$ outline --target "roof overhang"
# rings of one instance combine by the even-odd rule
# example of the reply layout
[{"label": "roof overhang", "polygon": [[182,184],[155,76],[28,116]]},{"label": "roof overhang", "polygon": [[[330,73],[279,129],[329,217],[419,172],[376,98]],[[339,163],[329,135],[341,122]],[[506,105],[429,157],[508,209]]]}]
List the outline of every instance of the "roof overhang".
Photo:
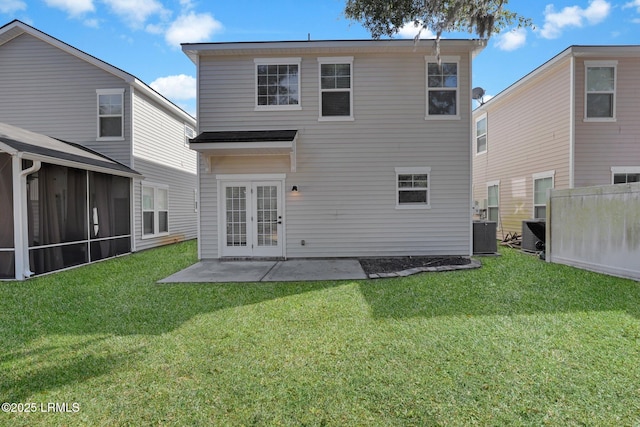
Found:
[{"label": "roof overhang", "polygon": [[1,123],[0,124],[0,150],[14,156],[29,160],[38,161],[64,166],[121,176],[131,177],[142,176],[138,172],[114,160],[80,145],[60,140]]},{"label": "roof overhang", "polygon": [[[422,54],[433,54],[436,49],[436,39],[426,39],[417,41],[406,39],[384,39],[382,40],[320,40],[298,41],[248,42],[188,43],[181,44],[184,53],[197,65],[199,56],[258,55],[272,54],[277,55],[308,54],[339,55],[361,53],[407,52]],[[451,51],[470,52],[473,58],[488,44],[485,39],[440,39],[440,48],[443,53]]]},{"label": "roof overhang", "polygon": [[204,155],[208,158],[219,156],[252,156],[275,155],[289,155],[291,162],[291,171],[296,172],[296,145],[298,134],[298,130],[260,130],[258,131],[226,131],[204,132],[190,141],[190,148]]}]

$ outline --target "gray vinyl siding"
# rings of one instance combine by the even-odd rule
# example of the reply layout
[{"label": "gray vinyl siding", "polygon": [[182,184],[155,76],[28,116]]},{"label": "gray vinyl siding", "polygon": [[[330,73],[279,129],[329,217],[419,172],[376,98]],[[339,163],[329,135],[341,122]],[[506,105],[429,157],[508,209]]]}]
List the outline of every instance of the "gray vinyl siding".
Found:
[{"label": "gray vinyl siding", "polygon": [[[169,175],[173,169],[188,172],[195,177],[197,173],[196,162],[197,153],[189,148],[185,143],[185,121],[161,108],[158,104],[137,90],[134,94],[134,125],[133,154],[136,160],[141,159],[160,164],[166,167]],[[186,123],[195,130],[195,119]]]},{"label": "gray vinyl siding", "polygon": [[[145,177],[142,181],[138,179],[134,185],[134,205],[136,214],[134,219],[135,247],[137,251],[160,245],[197,238],[197,214],[195,210],[195,197],[194,192],[197,188],[196,153],[185,146],[184,121],[163,110],[154,101],[138,92],[134,92],[134,136],[133,140],[134,168]],[[160,237],[142,238],[142,199],[141,190],[143,181],[168,186],[169,196],[169,234]],[[190,121],[189,125],[194,129],[195,123]]]},{"label": "gray vinyl siding", "polygon": [[[57,138],[82,144],[131,167],[130,124],[130,92],[129,85],[121,79],[48,43],[28,34],[23,34],[0,46],[0,120],[6,123]],[[125,89],[124,100],[124,139],[120,141],[97,141],[97,89],[121,89]]]},{"label": "gray vinyl siding", "polygon": [[[501,98],[497,98],[486,105],[474,111],[474,120],[487,113],[487,152],[473,156],[473,199],[479,202],[487,198],[487,183],[499,181],[499,220],[496,237],[503,238],[507,233],[522,232],[522,221],[533,218],[533,175],[555,170],[554,185],[557,189],[569,188],[571,77],[570,59],[565,59],[529,81],[523,86]],[[475,151],[475,137],[471,141]]]},{"label": "gray vinyl siding", "polygon": [[[135,250],[138,251],[158,246],[196,238],[197,234],[197,217],[194,191],[197,187],[197,176],[191,173],[177,170],[170,171],[165,166],[140,159],[136,159],[136,170],[144,175],[144,178],[135,179],[133,193]],[[143,238],[142,233],[142,182],[168,186],[169,210],[169,234],[157,237]]]},{"label": "gray vinyl siding", "polygon": [[584,122],[585,85],[585,60],[611,60],[612,58],[589,57],[576,59],[576,93],[575,98],[576,110],[575,183],[576,187],[612,184],[611,167],[631,166],[640,168],[640,104],[638,100],[640,96],[640,58],[621,57],[617,58],[616,118],[615,122]]},{"label": "gray vinyl siding", "polygon": [[[286,253],[288,257],[321,257],[436,254],[470,255],[470,56],[468,52],[450,52],[443,48],[443,55],[460,55],[459,120],[426,120],[426,76],[425,49],[410,53],[347,54],[353,57],[353,122],[319,121],[318,57],[336,55],[284,53],[281,57],[301,57],[301,111],[255,111],[255,56],[224,57],[215,61],[201,56],[199,72],[199,131],[217,130],[298,129],[297,172],[290,172],[288,159],[283,156],[215,157],[210,172],[205,172],[206,162],[201,162],[201,258],[218,258],[217,185],[215,175],[230,173],[286,173],[285,195],[286,211]],[[431,167],[431,209],[396,209],[396,167]],[[300,194],[293,196],[289,191],[294,184],[300,188]]]}]

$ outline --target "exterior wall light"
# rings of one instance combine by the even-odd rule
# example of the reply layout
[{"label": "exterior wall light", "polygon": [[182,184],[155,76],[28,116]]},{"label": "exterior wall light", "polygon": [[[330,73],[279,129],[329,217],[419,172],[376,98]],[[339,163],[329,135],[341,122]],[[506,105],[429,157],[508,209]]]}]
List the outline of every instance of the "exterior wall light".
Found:
[{"label": "exterior wall light", "polygon": [[298,187],[297,185],[293,185],[292,189],[291,190],[292,192],[296,192],[296,194],[299,190],[298,191]]}]

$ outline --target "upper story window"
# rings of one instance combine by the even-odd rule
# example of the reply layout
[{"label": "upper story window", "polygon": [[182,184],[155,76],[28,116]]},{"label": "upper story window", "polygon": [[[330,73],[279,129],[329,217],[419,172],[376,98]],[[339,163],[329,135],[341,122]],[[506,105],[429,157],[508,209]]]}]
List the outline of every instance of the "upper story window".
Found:
[{"label": "upper story window", "polygon": [[611,167],[612,174],[613,184],[622,184],[629,183],[640,182],[640,167]]},{"label": "upper story window", "polygon": [[617,61],[585,61],[585,120],[596,121],[608,121],[615,120],[615,112],[616,77]]},{"label": "upper story window", "polygon": [[189,147],[190,141],[192,139],[196,137],[196,134],[194,129],[190,126],[186,124],[184,125],[185,135],[185,141],[184,143],[185,147]]},{"label": "upper story window", "polygon": [[342,57],[340,58],[318,58],[320,70],[320,119],[331,120],[353,120],[352,71],[353,57]]},{"label": "upper story window", "polygon": [[102,139],[106,140],[113,139],[124,139],[124,89],[97,89],[97,103],[98,125],[97,133],[98,139]]},{"label": "upper story window", "polygon": [[255,59],[256,71],[256,110],[286,110],[301,109],[300,90],[300,70],[301,58],[269,58],[267,59]]},{"label": "upper story window", "polygon": [[399,167],[395,168],[397,187],[397,193],[396,208],[430,208],[430,167],[419,167],[413,168]]},{"label": "upper story window", "polygon": [[434,58],[427,56],[427,113],[426,118],[430,119],[435,118],[439,119],[450,118],[456,119],[459,118],[459,57],[442,57],[440,63]]},{"label": "upper story window", "polygon": [[481,154],[487,152],[487,116],[488,115],[484,114],[476,120],[475,125],[476,154]]}]

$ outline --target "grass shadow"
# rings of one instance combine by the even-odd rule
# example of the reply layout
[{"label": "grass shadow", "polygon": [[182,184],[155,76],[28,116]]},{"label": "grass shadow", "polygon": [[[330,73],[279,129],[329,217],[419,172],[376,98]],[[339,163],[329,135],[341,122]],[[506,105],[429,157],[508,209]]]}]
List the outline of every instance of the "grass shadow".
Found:
[{"label": "grass shadow", "polygon": [[0,355],[0,359],[9,362],[3,366],[11,366],[11,369],[4,368],[0,369],[0,392],[5,402],[25,402],[32,395],[40,392],[53,390],[64,386],[83,382],[91,378],[109,374],[123,367],[129,366],[141,357],[139,353],[141,349],[129,349],[124,352],[108,351],[101,347],[101,339],[89,339],[77,344],[38,347],[25,351],[17,351]]},{"label": "grass shadow", "polygon": [[586,271],[567,266],[546,263],[533,256],[527,255],[511,249],[504,249],[500,258],[482,258],[483,267],[477,270],[442,273],[425,273],[405,278],[362,282],[360,289],[375,318],[392,318],[458,316],[505,315],[543,313],[603,311],[621,311],[640,318],[640,286],[638,282]]},{"label": "grass shadow", "polygon": [[323,289],[344,284],[340,282],[259,283],[187,284],[155,284],[160,279],[166,277],[196,262],[195,242],[186,242],[136,254],[30,280],[26,282],[10,282],[0,283],[0,343],[6,348],[14,347],[42,336],[53,335],[87,335],[104,334],[121,336],[142,334],[159,335],[173,330],[197,315]]}]

